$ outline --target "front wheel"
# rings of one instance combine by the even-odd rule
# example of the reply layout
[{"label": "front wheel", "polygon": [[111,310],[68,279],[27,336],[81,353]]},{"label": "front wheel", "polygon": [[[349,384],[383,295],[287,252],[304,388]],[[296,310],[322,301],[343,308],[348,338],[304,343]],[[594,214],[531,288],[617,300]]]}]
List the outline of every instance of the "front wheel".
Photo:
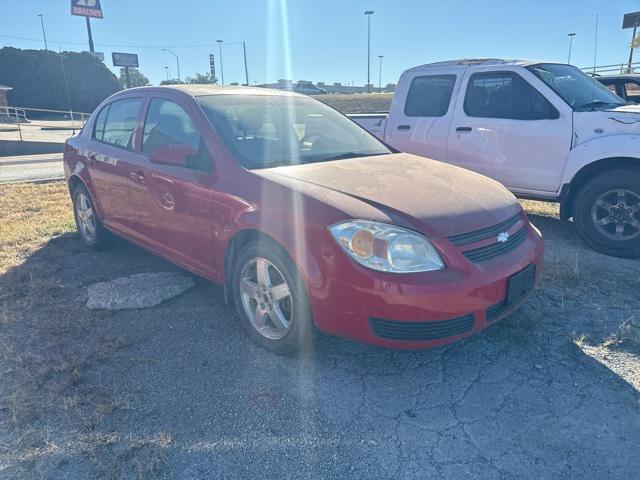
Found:
[{"label": "front wheel", "polygon": [[273,352],[284,355],[298,353],[310,344],[312,333],[312,322],[305,289],[293,262],[283,250],[271,242],[265,241],[252,243],[242,248],[235,258],[232,276],[232,287],[235,305],[245,330],[255,343]]},{"label": "front wheel", "polygon": [[630,258],[640,257],[640,170],[614,170],[599,175],[588,181],[579,191],[575,199],[573,215],[578,231],[587,244],[599,252],[614,256]]}]

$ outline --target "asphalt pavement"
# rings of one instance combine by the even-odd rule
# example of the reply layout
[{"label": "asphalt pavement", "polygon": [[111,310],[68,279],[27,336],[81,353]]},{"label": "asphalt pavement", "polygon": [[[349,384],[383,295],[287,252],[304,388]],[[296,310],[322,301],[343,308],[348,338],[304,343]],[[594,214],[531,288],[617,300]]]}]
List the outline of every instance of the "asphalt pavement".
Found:
[{"label": "asphalt pavement", "polygon": [[63,178],[63,166],[61,153],[55,153],[51,154],[47,154],[5,157],[0,157],[0,183],[23,182],[45,181]]}]

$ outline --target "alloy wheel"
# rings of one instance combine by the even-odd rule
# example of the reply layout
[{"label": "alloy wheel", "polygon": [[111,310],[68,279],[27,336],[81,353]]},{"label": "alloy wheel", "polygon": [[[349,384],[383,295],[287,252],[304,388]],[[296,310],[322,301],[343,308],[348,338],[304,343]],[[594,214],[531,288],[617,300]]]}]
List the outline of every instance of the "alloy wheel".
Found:
[{"label": "alloy wheel", "polygon": [[256,331],[266,338],[272,340],[282,339],[290,330],[293,318],[293,307],[291,290],[284,276],[273,263],[261,256],[250,260],[246,263],[240,276],[240,289],[242,305],[245,313]]},{"label": "alloy wheel", "polygon": [[96,229],[95,214],[90,200],[84,192],[80,192],[76,198],[76,215],[79,229],[84,238],[89,242],[95,241],[96,237]]},{"label": "alloy wheel", "polygon": [[593,223],[602,234],[617,241],[624,241],[633,239],[640,236],[640,221],[638,213],[640,210],[640,195],[632,191],[625,189],[614,189],[606,192],[599,196],[592,208],[591,216]]}]

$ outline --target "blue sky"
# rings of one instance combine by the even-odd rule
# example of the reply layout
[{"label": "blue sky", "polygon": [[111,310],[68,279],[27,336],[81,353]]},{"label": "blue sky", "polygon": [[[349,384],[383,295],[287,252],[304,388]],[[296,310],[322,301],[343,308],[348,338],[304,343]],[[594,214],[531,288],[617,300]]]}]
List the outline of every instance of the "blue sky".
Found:
[{"label": "blue sky", "polygon": [[[599,13],[597,64],[626,62],[631,30],[621,31],[622,14],[640,10],[640,0],[538,0],[529,2],[509,0],[462,1],[410,0],[246,0],[226,1],[204,0],[102,0],[105,19],[92,21],[96,50],[106,53],[109,67],[111,51],[139,53],[141,70],[155,83],[163,79],[167,65],[171,76],[176,76],[175,59],[160,49],[165,45],[179,55],[183,77],[208,70],[208,53],[219,53],[214,41],[221,39],[230,43],[223,47],[225,82],[244,81],[241,41],[246,40],[250,82],[270,82],[280,78],[364,84],[366,80],[366,17],[362,14],[367,8],[375,11],[372,20],[372,81],[378,82],[378,55],[384,55],[382,83],[395,82],[404,69],[423,63],[460,57],[489,56],[567,61],[568,33],[575,32],[572,63],[581,66],[593,65],[595,18]],[[0,20],[0,45],[22,48],[44,48],[38,14],[44,15],[50,49],[88,50],[84,18],[70,16],[68,0],[3,0]]]}]

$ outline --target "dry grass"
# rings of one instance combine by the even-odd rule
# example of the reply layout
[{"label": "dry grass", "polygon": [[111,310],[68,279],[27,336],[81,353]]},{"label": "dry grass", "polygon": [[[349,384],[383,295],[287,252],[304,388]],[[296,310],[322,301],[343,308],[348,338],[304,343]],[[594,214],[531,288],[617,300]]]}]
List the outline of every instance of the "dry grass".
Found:
[{"label": "dry grass", "polygon": [[520,202],[527,214],[535,215],[558,218],[559,216],[559,203],[553,202],[547,202],[528,200],[520,200]]},{"label": "dry grass", "polygon": [[67,188],[64,182],[55,182],[46,184],[6,184],[0,185],[0,274],[19,264],[29,255],[51,238],[75,230],[71,203]]},{"label": "dry grass", "polygon": [[320,95],[313,97],[345,114],[352,113],[388,112],[389,110],[393,94],[337,94],[333,95]]}]

